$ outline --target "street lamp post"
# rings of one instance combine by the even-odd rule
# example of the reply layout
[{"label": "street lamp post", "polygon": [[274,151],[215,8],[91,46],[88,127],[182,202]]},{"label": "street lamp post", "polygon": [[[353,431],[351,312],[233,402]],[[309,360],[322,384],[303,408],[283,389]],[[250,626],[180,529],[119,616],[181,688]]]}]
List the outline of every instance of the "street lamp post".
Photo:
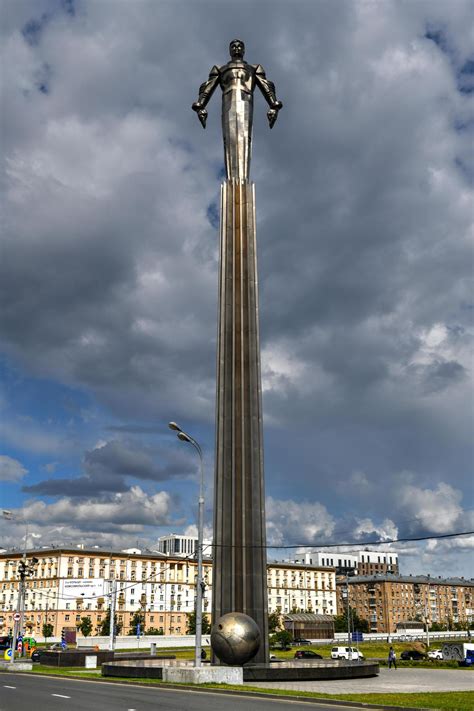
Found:
[{"label": "street lamp post", "polygon": [[347,608],[347,621],[348,633],[347,631],[348,639],[347,643],[348,645],[348,649],[349,661],[352,661],[351,633],[350,607],[349,594],[349,574],[347,571],[346,576],[346,586]]},{"label": "street lamp post", "polygon": [[204,520],[204,470],[202,450],[200,446],[196,440],[186,433],[174,422],[169,422],[169,428],[177,432],[177,436],[180,440],[191,444],[196,450],[199,456],[200,462],[200,481],[198,505],[198,532],[197,555],[197,571],[196,594],[195,625],[195,667],[200,667],[202,662],[201,656],[202,652],[202,602],[204,582],[203,581],[203,542]]},{"label": "street lamp post", "polygon": [[349,585],[349,577],[352,577],[355,573],[355,571],[346,569],[346,586],[347,608],[347,624],[348,646],[348,653],[349,661],[352,661],[351,630],[351,610],[350,606]]},{"label": "street lamp post", "polygon": [[25,579],[34,574],[34,566],[38,563],[38,559],[34,557],[28,562],[27,557],[28,522],[23,517],[15,516],[11,510],[2,510],[2,517],[7,520],[14,521],[20,521],[25,524],[25,541],[23,551],[23,555],[18,565],[19,582],[18,591],[17,605],[13,629],[11,663],[14,663],[16,646],[24,617],[25,589],[26,587]]}]

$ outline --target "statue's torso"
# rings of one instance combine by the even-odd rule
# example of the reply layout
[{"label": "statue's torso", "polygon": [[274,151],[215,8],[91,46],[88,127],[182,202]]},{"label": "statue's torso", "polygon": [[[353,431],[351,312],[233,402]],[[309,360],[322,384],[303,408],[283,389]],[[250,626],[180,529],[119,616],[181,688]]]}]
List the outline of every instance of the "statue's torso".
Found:
[{"label": "statue's torso", "polygon": [[255,67],[245,62],[237,62],[231,61],[219,68],[220,84],[224,94],[237,90],[243,91],[248,94],[252,94],[255,87]]}]

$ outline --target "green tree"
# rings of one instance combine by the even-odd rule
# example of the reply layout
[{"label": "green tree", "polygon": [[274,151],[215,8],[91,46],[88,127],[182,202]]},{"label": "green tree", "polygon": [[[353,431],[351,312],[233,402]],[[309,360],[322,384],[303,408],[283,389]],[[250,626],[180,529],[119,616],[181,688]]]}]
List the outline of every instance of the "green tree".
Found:
[{"label": "green tree", "polygon": [[[110,628],[110,610],[108,610],[105,617],[97,626],[97,634],[103,636],[108,636]],[[120,621],[119,623],[116,615],[115,614],[114,619],[115,634],[117,635],[121,632],[123,625]]]},{"label": "green tree", "polygon": [[[187,634],[192,635],[196,634],[196,616],[194,611],[189,613],[187,617]],[[206,614],[202,614],[202,634],[210,634],[211,629],[211,625],[208,618]]]},{"label": "green tree", "polygon": [[444,631],[447,629],[447,625],[445,623],[433,622],[430,627],[429,630],[435,632]]},{"label": "green tree", "polygon": [[142,635],[144,631],[145,619],[145,615],[140,607],[134,614],[131,620],[130,625],[130,629],[128,633],[129,636],[135,635],[137,632],[137,627],[139,624]]},{"label": "green tree", "polygon": [[[354,609],[350,607],[351,625],[351,631],[359,631],[367,634],[370,630],[368,621],[359,617]],[[335,632],[347,632],[348,628],[347,613],[345,609],[342,615],[335,616],[334,621],[334,626]]]},{"label": "green tree", "polygon": [[163,629],[159,629],[154,627],[151,627],[146,630],[146,635],[162,635],[164,634]]},{"label": "green tree", "polygon": [[76,626],[77,629],[80,630],[84,637],[87,637],[91,634],[92,630],[92,623],[90,617],[82,617],[80,621]]},{"label": "green tree", "polygon": [[42,627],[42,633],[47,643],[47,639],[53,635],[53,633],[54,629],[52,624],[50,623],[44,623]]},{"label": "green tree", "polygon": [[277,607],[276,611],[268,614],[268,623],[269,633],[274,633],[281,629],[281,608]]},{"label": "green tree", "polygon": [[282,630],[277,632],[271,636],[269,641],[271,647],[280,648],[284,650],[290,648],[292,640],[292,634],[286,630]]}]

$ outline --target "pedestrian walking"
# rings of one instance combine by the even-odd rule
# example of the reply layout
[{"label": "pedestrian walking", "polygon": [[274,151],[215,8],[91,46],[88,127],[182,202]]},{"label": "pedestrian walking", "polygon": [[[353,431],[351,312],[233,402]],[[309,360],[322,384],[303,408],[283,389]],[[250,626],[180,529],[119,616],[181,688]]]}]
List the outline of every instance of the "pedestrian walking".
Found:
[{"label": "pedestrian walking", "polygon": [[388,666],[390,670],[392,666],[392,664],[396,671],[397,668],[396,659],[396,654],[393,648],[394,647],[390,647],[388,655]]}]

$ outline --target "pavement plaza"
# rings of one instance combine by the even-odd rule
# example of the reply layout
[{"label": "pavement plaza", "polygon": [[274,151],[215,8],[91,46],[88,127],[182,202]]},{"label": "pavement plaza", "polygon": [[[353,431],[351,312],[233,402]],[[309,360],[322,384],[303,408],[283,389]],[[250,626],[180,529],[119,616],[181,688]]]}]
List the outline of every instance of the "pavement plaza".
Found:
[{"label": "pavement plaza", "polygon": [[381,668],[379,676],[369,678],[297,682],[254,682],[251,686],[258,687],[309,691],[332,694],[361,693],[411,693],[449,691],[470,691],[474,689],[474,670],[438,669],[428,669],[400,668],[396,670]]}]

